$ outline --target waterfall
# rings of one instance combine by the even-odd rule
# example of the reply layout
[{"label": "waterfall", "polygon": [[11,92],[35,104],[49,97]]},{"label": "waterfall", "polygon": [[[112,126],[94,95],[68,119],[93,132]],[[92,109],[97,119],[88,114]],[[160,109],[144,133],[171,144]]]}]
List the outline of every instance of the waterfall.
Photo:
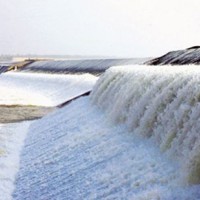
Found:
[{"label": "waterfall", "polygon": [[108,69],[100,78],[94,88],[90,97],[93,103],[105,111],[109,119],[115,123],[120,123],[125,124],[132,134],[138,134],[144,137],[152,139],[160,148],[161,151],[179,162],[182,167],[183,179],[192,184],[200,183],[200,67],[191,65],[189,66],[133,66],[128,69],[122,66]]}]

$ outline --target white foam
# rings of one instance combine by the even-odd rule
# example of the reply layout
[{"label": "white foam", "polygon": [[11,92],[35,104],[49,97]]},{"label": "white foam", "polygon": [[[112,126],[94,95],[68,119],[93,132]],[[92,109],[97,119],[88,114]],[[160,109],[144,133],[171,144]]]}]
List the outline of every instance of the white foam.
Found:
[{"label": "white foam", "polygon": [[10,124],[6,124],[4,125],[0,124],[0,200],[8,200],[12,199],[12,193],[14,190],[14,186],[15,176],[19,168],[20,156],[20,152],[22,148],[30,122],[24,122],[22,123]]},{"label": "white foam", "polygon": [[130,131],[136,134],[142,135],[145,137],[151,137],[158,145],[162,150],[181,163],[182,167],[182,175],[187,183],[200,183],[200,136],[199,132],[200,128],[199,122],[200,110],[199,112],[200,104],[200,70],[199,66],[132,66],[132,68],[127,70],[123,66],[109,69],[98,81],[92,93],[91,98],[93,102],[106,111],[107,114],[112,121],[116,123],[123,123],[127,125]]},{"label": "white foam", "polygon": [[64,102],[68,100],[84,93],[91,90],[97,79],[98,78],[90,74],[78,75],[61,75],[43,74],[29,73],[11,72],[0,75],[0,92],[1,96],[0,100],[0,104],[5,104],[10,105],[15,104],[47,106],[54,106]]},{"label": "white foam", "polygon": [[[199,183],[199,159],[200,155],[199,128],[200,105],[199,100],[200,93],[198,85],[200,81],[200,70],[195,66],[178,67],[174,66],[159,67],[143,66],[133,66],[129,69],[122,67],[110,69],[100,78],[95,86],[90,98],[94,104],[104,111],[103,113],[91,105],[88,97],[82,98],[36,122],[30,127],[21,156],[21,162],[16,181],[16,188],[12,197],[17,200],[34,198],[39,199],[84,199],[98,199],[102,198],[113,199],[160,199],[164,200],[179,199],[200,199],[200,185],[187,185]],[[6,165],[11,167],[10,174],[2,164],[5,178],[1,187],[8,200],[13,189],[14,176],[18,168],[19,150],[24,143],[19,143],[12,127],[13,138],[12,144],[19,144],[16,153],[11,153]],[[26,128],[22,127],[18,129],[14,126],[17,133]],[[10,128],[6,125],[3,130],[8,133]],[[14,156],[15,168],[11,165]],[[110,121],[116,123],[115,127]]]},{"label": "white foam", "polygon": [[182,175],[180,172],[181,167],[176,160],[172,161],[156,147],[155,142],[136,134],[130,134],[124,125],[113,125],[105,114],[99,111],[96,107],[91,105],[88,96],[75,101],[62,109],[60,109],[42,119],[37,121],[31,125],[21,156],[21,166],[16,181],[16,189],[13,194],[14,200],[45,199],[116,199],[153,200],[157,199],[166,200],[178,199],[185,200],[189,199],[198,200],[200,196],[200,185],[196,186],[184,186],[180,179]]}]

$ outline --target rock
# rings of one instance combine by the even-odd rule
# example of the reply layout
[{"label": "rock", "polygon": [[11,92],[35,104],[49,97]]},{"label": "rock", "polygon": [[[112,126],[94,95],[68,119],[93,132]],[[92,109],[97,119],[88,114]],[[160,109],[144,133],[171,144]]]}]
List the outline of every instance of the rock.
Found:
[{"label": "rock", "polygon": [[168,53],[160,57],[152,59],[152,60],[145,62],[145,64],[150,65],[167,65],[165,64],[178,65],[195,64],[200,64],[200,46],[195,46],[188,48],[184,50],[180,50],[168,52]]}]

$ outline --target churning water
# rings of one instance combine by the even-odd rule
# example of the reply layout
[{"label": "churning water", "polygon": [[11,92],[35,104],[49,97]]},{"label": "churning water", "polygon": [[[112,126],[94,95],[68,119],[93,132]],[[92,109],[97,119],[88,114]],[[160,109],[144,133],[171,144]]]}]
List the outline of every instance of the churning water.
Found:
[{"label": "churning water", "polygon": [[109,69],[98,81],[92,93],[91,97],[92,101],[105,111],[113,122],[126,124],[131,132],[144,136],[153,140],[159,145],[161,150],[167,154],[172,158],[178,160],[182,167],[182,174],[187,183],[200,183],[200,68],[197,66],[158,66],[154,67],[150,66],[137,66],[129,70],[126,69],[125,71],[123,67]]}]

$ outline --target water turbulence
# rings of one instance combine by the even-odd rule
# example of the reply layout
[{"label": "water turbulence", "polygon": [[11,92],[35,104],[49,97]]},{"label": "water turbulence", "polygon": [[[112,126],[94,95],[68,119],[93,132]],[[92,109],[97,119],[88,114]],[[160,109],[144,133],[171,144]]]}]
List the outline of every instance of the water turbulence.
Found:
[{"label": "water turbulence", "polygon": [[132,133],[141,135],[152,140],[159,146],[161,151],[179,162],[181,167],[181,174],[186,183],[193,184],[200,183],[200,68],[197,66],[135,66],[130,69],[119,67],[111,68],[102,75],[95,86],[91,95],[92,102],[97,105],[106,112],[107,116],[115,123],[120,123],[125,124]]}]

